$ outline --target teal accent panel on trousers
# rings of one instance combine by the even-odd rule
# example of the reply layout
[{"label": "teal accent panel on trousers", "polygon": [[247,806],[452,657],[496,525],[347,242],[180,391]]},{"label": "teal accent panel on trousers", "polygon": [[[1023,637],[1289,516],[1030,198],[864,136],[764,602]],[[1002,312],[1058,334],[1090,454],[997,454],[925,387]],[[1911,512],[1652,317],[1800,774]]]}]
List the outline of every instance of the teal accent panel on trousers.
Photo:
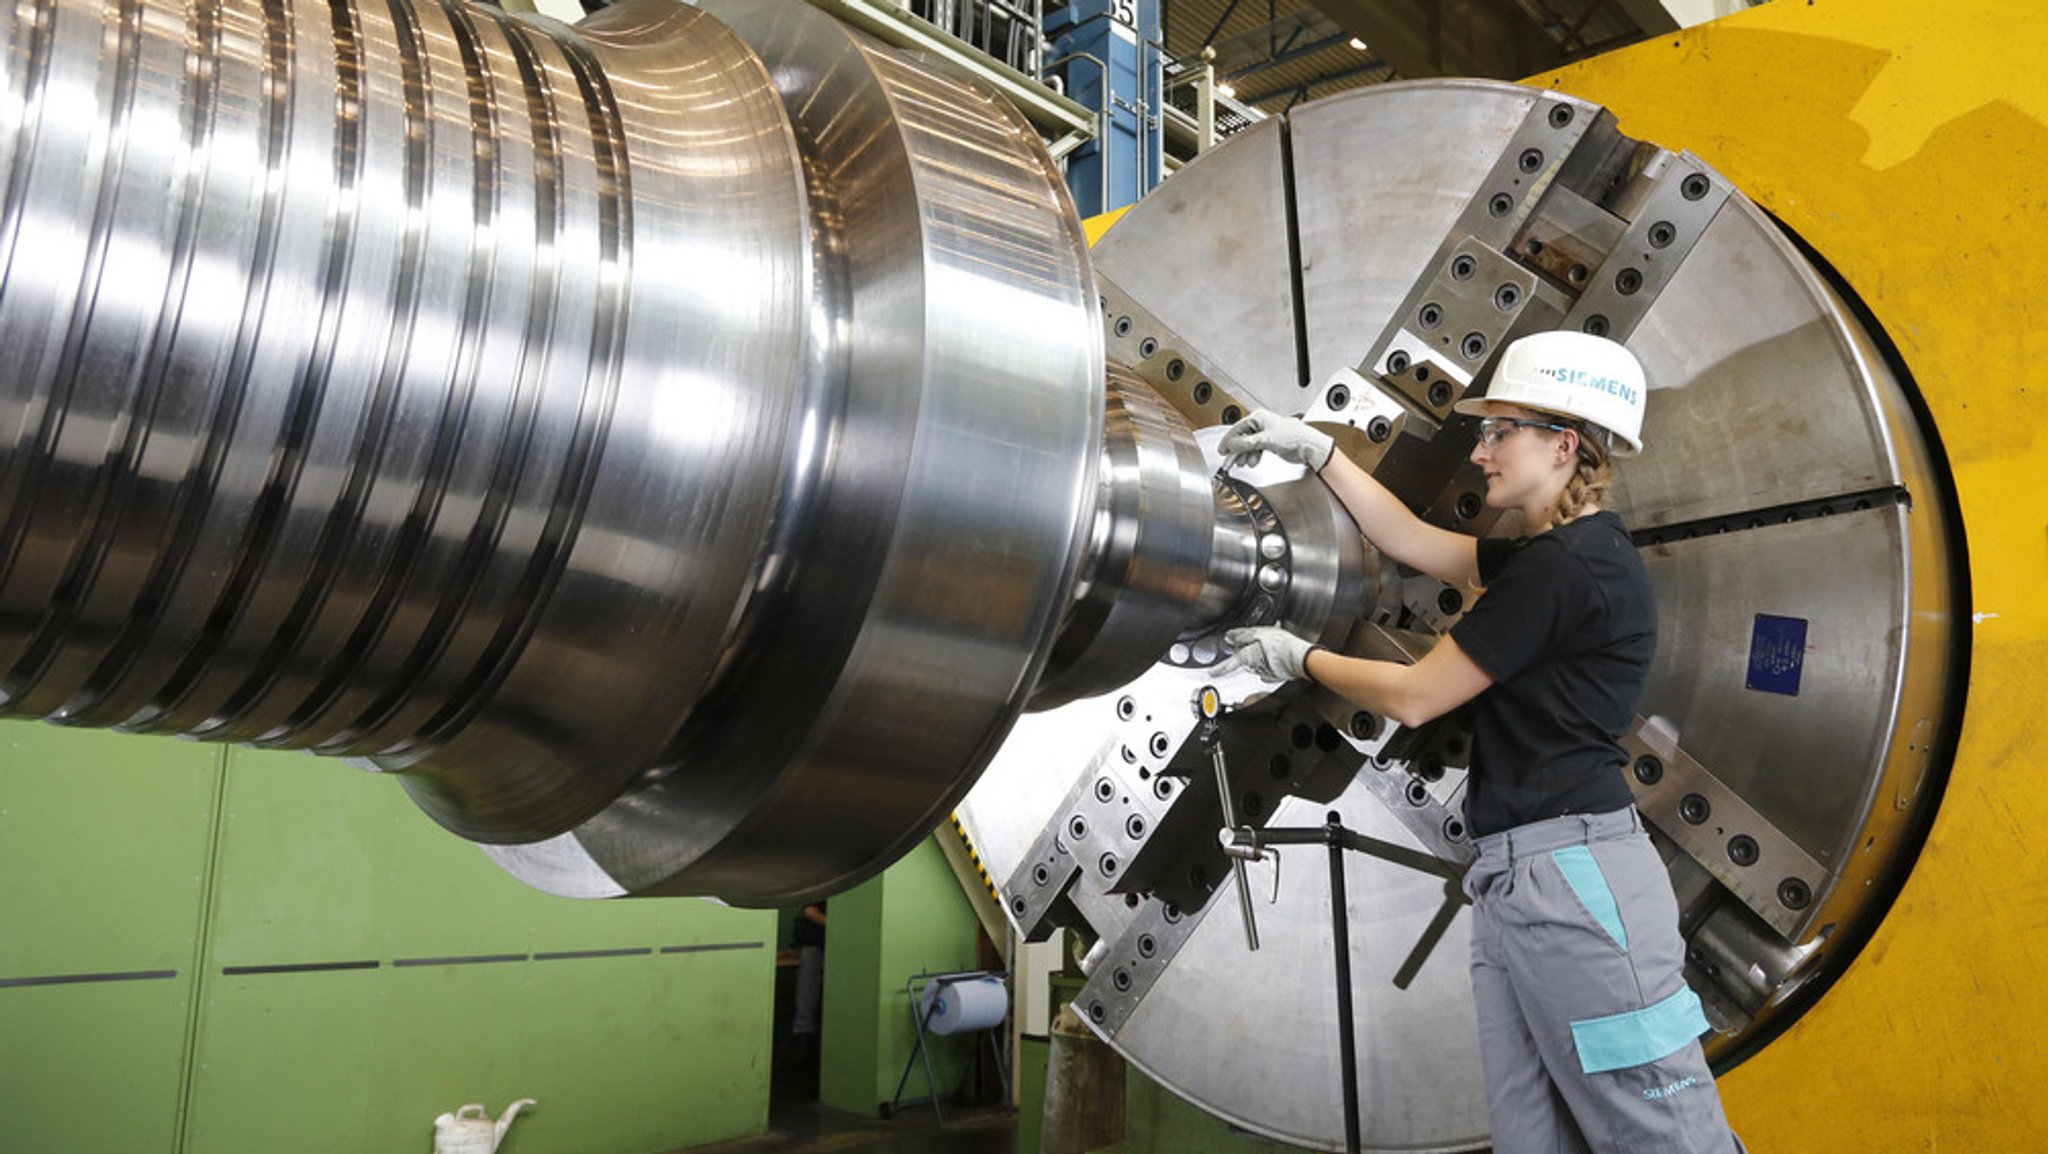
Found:
[{"label": "teal accent panel on trousers", "polygon": [[1627,937],[1617,901],[1589,845],[1572,845],[1553,851],[1551,855],[1580,901],[1608,935],[1625,952],[1628,947]]},{"label": "teal accent panel on trousers", "polygon": [[1596,1073],[1639,1066],[1667,1057],[1701,1037],[1709,1028],[1698,997],[1690,987],[1681,987],[1675,994],[1643,1009],[1605,1017],[1571,1022],[1571,1028],[1583,1072]]}]

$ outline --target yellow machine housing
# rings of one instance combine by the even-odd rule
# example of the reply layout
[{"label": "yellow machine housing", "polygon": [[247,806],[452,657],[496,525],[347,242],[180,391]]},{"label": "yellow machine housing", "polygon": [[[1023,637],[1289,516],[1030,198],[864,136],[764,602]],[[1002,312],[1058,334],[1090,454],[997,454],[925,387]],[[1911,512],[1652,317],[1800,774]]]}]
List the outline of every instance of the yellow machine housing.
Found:
[{"label": "yellow machine housing", "polygon": [[1609,106],[1629,134],[1693,152],[1724,173],[1826,259],[1874,315],[1917,384],[1951,468],[1964,522],[1974,625],[1963,727],[1944,801],[1912,876],[1868,946],[1817,1006],[1722,1081],[1730,1117],[1754,1151],[2014,1151],[2037,1148],[2048,1125],[2048,1003],[2038,991],[2038,936],[2048,920],[2048,865],[2034,841],[2048,826],[2048,789],[2040,784],[2048,729],[2048,515],[2032,492],[2048,465],[2042,408],[2048,340],[2036,317],[2047,258],[2048,85],[2039,72],[2048,19],[2037,5],[2007,1],[1958,7],[1810,0],[1772,4],[1530,80]]}]

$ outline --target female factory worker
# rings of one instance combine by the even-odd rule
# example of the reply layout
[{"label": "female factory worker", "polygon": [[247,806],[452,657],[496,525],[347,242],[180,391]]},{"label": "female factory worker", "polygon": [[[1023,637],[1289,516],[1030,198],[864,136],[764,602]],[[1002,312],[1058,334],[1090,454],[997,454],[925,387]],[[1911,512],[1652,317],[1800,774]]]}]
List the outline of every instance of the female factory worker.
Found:
[{"label": "female factory worker", "polygon": [[1684,950],[1670,879],[1635,810],[1617,737],[1631,726],[1654,650],[1656,622],[1651,585],[1622,521],[1602,505],[1611,479],[1610,453],[1638,450],[1645,380],[1637,360],[1618,343],[1576,332],[1526,336],[1506,349],[1486,398],[1461,401],[1457,411],[1482,417],[1472,458],[1484,471],[1488,505],[1522,512],[1531,537],[1484,540],[1430,526],[1303,421],[1260,411],[1231,428],[1219,447],[1226,456],[1263,450],[1317,470],[1379,551],[1460,589],[1486,591],[1425,658],[1412,666],[1340,656],[1274,627],[1231,631],[1237,662],[1271,680],[1310,677],[1363,708],[1414,727],[1472,701],[1473,759],[1466,789],[1466,818],[1480,852],[1464,883],[1473,903],[1471,970],[1496,1154],[1575,1151],[1733,1154],[1744,1149],[1730,1131],[1698,1039],[1708,1025],[1682,974]]}]

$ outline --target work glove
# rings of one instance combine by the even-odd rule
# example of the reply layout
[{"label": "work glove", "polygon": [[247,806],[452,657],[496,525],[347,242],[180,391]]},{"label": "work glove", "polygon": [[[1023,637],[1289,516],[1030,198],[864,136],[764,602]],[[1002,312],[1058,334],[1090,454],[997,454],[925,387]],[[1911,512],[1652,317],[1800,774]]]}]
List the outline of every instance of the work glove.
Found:
[{"label": "work glove", "polygon": [[1314,645],[1282,628],[1263,626],[1233,629],[1226,632],[1223,639],[1235,649],[1232,657],[1219,669],[1219,673],[1241,668],[1252,671],[1265,680],[1284,682],[1307,677],[1305,662]]},{"label": "work glove", "polygon": [[1219,443],[1219,452],[1227,459],[1254,452],[1263,451],[1319,472],[1329,460],[1334,450],[1334,439],[1297,418],[1278,414],[1266,409],[1259,409],[1230,428]]}]

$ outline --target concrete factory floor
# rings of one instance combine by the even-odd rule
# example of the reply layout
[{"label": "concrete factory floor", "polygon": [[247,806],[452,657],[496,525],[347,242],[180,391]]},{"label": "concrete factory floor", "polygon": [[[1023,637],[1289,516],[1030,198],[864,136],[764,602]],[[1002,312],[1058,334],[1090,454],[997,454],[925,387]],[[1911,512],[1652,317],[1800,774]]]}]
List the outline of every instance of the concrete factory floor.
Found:
[{"label": "concrete factory floor", "polygon": [[1011,1111],[990,1107],[961,1107],[948,1109],[944,1126],[938,1124],[929,1106],[909,1108],[893,1120],[858,1117],[812,1103],[779,1098],[772,1103],[768,1134],[756,1138],[690,1149],[687,1154],[936,1154],[1013,1154],[1016,1136],[1016,1115]]},{"label": "concrete factory floor", "polygon": [[930,1104],[906,1105],[892,1119],[853,1114],[818,1104],[818,1054],[792,1054],[780,1050],[772,1081],[768,1132],[759,1137],[693,1148],[672,1154],[983,1154],[1015,1154],[1018,1117],[1013,1110],[992,1106],[947,1103],[944,1124],[940,1125]]}]

